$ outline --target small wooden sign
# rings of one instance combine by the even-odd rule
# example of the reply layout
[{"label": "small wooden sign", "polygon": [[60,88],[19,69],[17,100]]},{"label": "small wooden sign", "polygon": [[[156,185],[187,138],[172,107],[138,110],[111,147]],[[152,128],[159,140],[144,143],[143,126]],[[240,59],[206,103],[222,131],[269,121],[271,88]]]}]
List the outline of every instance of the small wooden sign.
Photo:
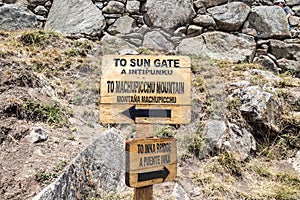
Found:
[{"label": "small wooden sign", "polygon": [[104,123],[147,123],[170,124],[186,124],[190,122],[191,110],[191,62],[189,57],[185,56],[168,56],[130,55],[104,55],[102,61],[102,74],[100,82],[100,121]]},{"label": "small wooden sign", "polygon": [[149,138],[145,139],[128,139],[126,142],[126,182],[127,186],[135,188],[143,187],[167,181],[170,181],[175,179],[177,175],[177,151],[176,142],[174,138]]}]

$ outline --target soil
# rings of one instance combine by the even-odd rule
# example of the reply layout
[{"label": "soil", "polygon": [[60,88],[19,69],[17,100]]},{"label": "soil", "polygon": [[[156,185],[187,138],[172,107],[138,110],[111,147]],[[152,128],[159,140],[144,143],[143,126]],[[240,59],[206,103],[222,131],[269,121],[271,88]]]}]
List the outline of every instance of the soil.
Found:
[{"label": "soil", "polygon": [[[0,70],[0,174],[0,199],[30,199],[56,178],[63,170],[78,154],[89,143],[100,134],[102,128],[98,119],[98,80],[100,72],[98,58],[86,58],[84,52],[80,52],[70,40],[53,37],[53,41],[45,46],[24,45],[17,39],[15,34],[1,33]],[[27,138],[33,127],[42,127],[48,135],[48,140],[34,143]],[[65,54],[73,50],[83,55],[78,57],[79,61],[73,57]],[[19,42],[16,46],[9,43],[13,40]],[[89,65],[85,65],[83,59],[90,60]],[[97,52],[92,56],[98,56]]]},{"label": "soil", "polygon": [[[72,41],[53,34],[47,35],[43,43],[34,43],[22,40],[37,32],[22,32],[12,33],[0,32],[0,39],[0,166],[0,199],[31,199],[58,176],[63,170],[76,156],[87,145],[109,128],[99,122],[99,78],[101,74],[101,56],[108,53],[112,54],[118,51],[113,44],[106,46],[101,45],[97,42],[82,40]],[[277,161],[264,157],[257,157],[243,162],[237,161],[226,154],[217,155],[200,160],[194,155],[185,155],[184,144],[179,144],[178,153],[182,159],[178,161],[178,179],[174,182],[168,182],[154,186],[154,199],[170,199],[174,197],[173,190],[177,182],[186,192],[191,199],[294,199],[295,196],[300,198],[299,189],[300,180],[299,175],[288,177],[283,176],[296,173],[286,161]],[[194,73],[193,82],[198,86],[193,88],[192,101],[196,105],[192,115],[192,124],[186,126],[176,127],[171,126],[167,129],[176,134],[177,139],[185,139],[189,131],[195,128],[198,123],[195,119],[205,119],[219,113],[209,113],[209,107],[206,102],[205,85],[195,83],[196,78]],[[48,140],[35,143],[31,143],[27,138],[33,127],[43,127],[48,135]],[[220,102],[225,95],[215,86],[224,80],[224,74],[219,74],[216,81],[211,81],[210,91],[214,88]],[[105,199],[132,199],[134,190],[130,189],[123,194],[117,194],[109,196]],[[211,62],[204,61],[197,61],[196,66],[216,67]],[[212,104],[217,111],[223,112],[225,108],[216,104]],[[130,132],[128,126],[116,126],[126,132]],[[272,186],[273,185],[286,193],[278,193]],[[293,190],[287,190],[289,184],[292,185]],[[208,76],[207,70],[203,75]],[[288,179],[290,183],[283,182]]]}]

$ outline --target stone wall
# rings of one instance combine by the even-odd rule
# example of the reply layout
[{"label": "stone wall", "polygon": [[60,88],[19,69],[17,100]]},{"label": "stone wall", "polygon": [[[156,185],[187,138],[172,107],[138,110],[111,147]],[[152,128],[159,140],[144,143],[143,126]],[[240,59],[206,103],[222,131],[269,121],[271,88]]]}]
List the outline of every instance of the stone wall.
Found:
[{"label": "stone wall", "polygon": [[195,54],[215,59],[237,62],[254,62],[262,64],[268,69],[277,71],[294,70],[298,74],[299,69],[300,52],[299,24],[300,18],[300,0],[287,0],[287,3],[295,13],[290,20],[293,27],[292,33],[288,30],[286,16],[283,10],[277,6],[273,6],[273,2],[268,0],[261,1],[249,0],[232,1],[216,0],[211,1],[199,0],[195,1],[189,0],[170,0],[166,1],[146,0],[71,0],[0,0],[0,15],[4,16],[0,22],[0,28],[8,30],[43,28],[61,32],[66,36],[74,39],[83,37],[96,40],[104,40],[105,36],[111,36],[120,38],[132,48],[144,48],[180,54]]}]

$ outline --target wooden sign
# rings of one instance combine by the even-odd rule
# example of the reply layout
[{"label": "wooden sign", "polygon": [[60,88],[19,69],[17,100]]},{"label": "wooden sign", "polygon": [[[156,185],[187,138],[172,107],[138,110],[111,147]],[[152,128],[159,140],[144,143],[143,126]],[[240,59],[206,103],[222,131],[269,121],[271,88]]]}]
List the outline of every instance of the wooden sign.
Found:
[{"label": "wooden sign", "polygon": [[176,142],[174,138],[148,138],[146,139],[130,139],[126,141],[126,184],[130,187],[138,188],[139,187],[143,187],[155,184],[173,180],[177,177],[177,155]]},{"label": "wooden sign", "polygon": [[170,124],[186,124],[190,122],[191,110],[191,62],[189,57],[183,56],[167,56],[129,55],[105,55],[102,60],[102,74],[100,82],[100,121],[104,123],[147,123]]}]

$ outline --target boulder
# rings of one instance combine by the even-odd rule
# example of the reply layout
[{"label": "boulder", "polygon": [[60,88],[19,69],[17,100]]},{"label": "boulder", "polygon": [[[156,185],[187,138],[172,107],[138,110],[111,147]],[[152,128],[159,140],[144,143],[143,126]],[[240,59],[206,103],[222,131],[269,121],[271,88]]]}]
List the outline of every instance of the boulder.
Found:
[{"label": "boulder", "polygon": [[107,6],[102,9],[103,13],[110,14],[115,14],[117,13],[122,14],[125,10],[125,5],[122,3],[118,1],[109,1],[107,5]]},{"label": "boulder", "polygon": [[286,1],[289,6],[300,5],[300,0],[286,0]]},{"label": "boulder", "polygon": [[130,0],[132,1],[127,1],[126,6],[126,10],[131,14],[136,14],[140,12],[140,2],[136,0]]},{"label": "boulder", "polygon": [[126,190],[125,181],[125,150],[124,145],[125,137],[115,129],[111,129],[105,133],[91,144],[76,157],[72,164],[68,166],[63,174],[54,182],[42,190],[38,195],[33,198],[33,200],[55,200],[58,196],[61,199],[85,199],[84,197],[94,198],[98,197],[109,191],[114,191],[118,193]]},{"label": "boulder", "polygon": [[91,1],[81,0],[75,0],[71,1],[65,0],[54,0],[51,8],[45,25],[45,29],[49,29],[51,30],[58,31],[67,36],[76,38],[84,36],[96,37],[101,35],[103,30],[105,26],[105,20],[103,16],[101,11]]},{"label": "boulder", "polygon": [[125,15],[127,16],[122,17],[117,19],[115,23],[109,27],[107,31],[111,34],[116,34],[120,33],[123,34],[127,34],[133,32],[135,27],[136,27],[136,23],[134,19],[132,17]]},{"label": "boulder", "polygon": [[29,10],[25,5],[19,4],[4,4],[4,5],[0,7],[0,17],[1,15],[0,22],[0,29],[8,30],[11,31],[25,29],[32,29],[37,28],[39,24],[37,18],[34,14],[34,13]]},{"label": "boulder", "polygon": [[256,151],[256,143],[255,139],[251,133],[244,127],[243,128],[238,126],[238,125],[231,123],[228,122],[228,135],[226,140],[223,144],[223,148],[230,151],[230,152],[234,153],[235,157],[240,160],[244,160],[249,157],[250,153]]},{"label": "boulder", "polygon": [[263,66],[267,69],[274,72],[278,72],[279,70],[276,64],[269,56],[265,55],[259,55],[259,56],[254,58],[253,63],[257,63]]},{"label": "boulder", "polygon": [[208,15],[198,15],[197,17],[193,19],[193,23],[200,26],[207,27],[216,27],[216,23],[212,17]]},{"label": "boulder", "polygon": [[159,31],[152,31],[147,33],[146,33],[144,37],[143,46],[144,47],[149,49],[153,49],[165,51],[169,51],[173,50],[175,45],[163,34]]},{"label": "boulder", "polygon": [[254,28],[257,32],[257,37],[262,39],[271,38],[282,39],[290,37],[290,33],[288,29],[288,24],[287,20],[286,15],[283,9],[278,6],[258,6],[253,8],[248,17],[249,28]]},{"label": "boulder", "polygon": [[206,56],[213,59],[222,60],[227,60],[233,62],[238,62],[251,61],[254,55],[256,46],[256,42],[251,42],[246,39],[227,33],[215,31],[213,32],[206,32],[199,36],[191,38],[183,39],[176,50],[181,54],[192,54],[197,55]]},{"label": "boulder", "polygon": [[170,29],[174,30],[182,25],[184,25],[188,24],[189,20],[193,18],[196,15],[193,6],[192,0],[180,0],[182,1],[174,0],[162,1],[152,0],[148,0],[145,5],[144,11],[145,13],[145,23],[150,27],[158,27],[166,29]]},{"label": "boulder", "polygon": [[204,7],[207,8],[220,5],[221,4],[229,2],[226,0],[209,0],[211,1],[203,0],[196,0],[194,3],[194,5],[198,8]]},{"label": "boulder", "polygon": [[269,41],[270,51],[271,55],[272,54],[278,59],[284,58],[292,60],[296,59],[296,57],[300,51],[300,40],[289,40],[283,41],[271,39]]},{"label": "boulder", "polygon": [[289,60],[285,58],[283,58],[278,60],[277,59],[278,66],[282,69],[284,70],[282,71],[289,71],[293,72],[296,77],[299,78],[300,76],[300,68],[299,61]]},{"label": "boulder", "polygon": [[209,149],[205,150],[210,154],[215,154],[220,151],[223,143],[223,141],[225,138],[225,134],[227,130],[226,124],[225,121],[221,120],[209,120],[206,124],[204,133],[203,134],[203,138],[207,144],[207,148]]},{"label": "boulder", "polygon": [[241,2],[233,2],[227,4],[210,8],[207,10],[212,16],[221,30],[228,31],[237,31],[242,26],[246,19],[250,11],[250,7],[245,4]]},{"label": "boulder", "polygon": [[190,25],[187,30],[187,36],[190,37],[196,36],[202,34],[203,30],[203,28],[199,26],[194,25]]},{"label": "boulder", "polygon": [[[278,100],[274,95],[269,92],[264,91],[264,89],[259,86],[249,86],[251,87],[244,88],[240,91],[241,99],[242,104],[240,108],[242,114],[245,118],[247,120],[251,123],[263,124],[267,127],[274,131],[279,131],[278,123],[277,120],[280,119],[281,108]],[[267,90],[272,90],[271,88]],[[262,75],[264,74],[259,74]]]}]

